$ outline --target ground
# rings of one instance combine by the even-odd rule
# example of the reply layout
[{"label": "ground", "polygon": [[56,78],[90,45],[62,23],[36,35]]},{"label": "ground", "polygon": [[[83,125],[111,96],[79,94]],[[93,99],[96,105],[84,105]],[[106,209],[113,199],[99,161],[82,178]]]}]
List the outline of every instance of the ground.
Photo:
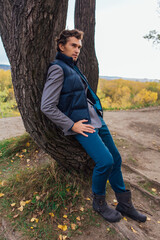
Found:
[{"label": "ground", "polygon": [[[87,227],[80,236],[76,236],[76,240],[79,240],[116,239],[145,240],[150,239],[158,240],[160,235],[160,173],[160,114],[160,107],[150,107],[145,109],[122,111],[104,111],[104,119],[111,132],[115,142],[122,156],[122,171],[126,187],[131,189],[134,205],[138,210],[147,215],[148,219],[145,223],[139,223],[128,218],[122,220],[118,223],[108,223],[99,216],[100,227]],[[11,137],[21,135],[25,130],[20,117],[15,117],[13,118],[0,119],[0,131],[1,133],[0,140]],[[115,198],[114,193],[111,188],[108,195],[107,193],[107,198],[108,204],[114,208],[115,206],[113,201]]]}]

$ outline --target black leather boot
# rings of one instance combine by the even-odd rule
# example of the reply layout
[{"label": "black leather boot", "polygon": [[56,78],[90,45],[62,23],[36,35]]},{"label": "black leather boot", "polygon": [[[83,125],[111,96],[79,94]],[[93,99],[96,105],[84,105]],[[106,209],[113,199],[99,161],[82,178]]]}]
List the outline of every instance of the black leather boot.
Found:
[{"label": "black leather boot", "polygon": [[141,222],[145,222],[147,218],[146,216],[138,212],[134,207],[132,203],[131,196],[131,191],[127,189],[125,192],[117,193],[115,193],[115,195],[117,199],[118,203],[116,207],[116,210],[120,212],[121,214],[129,217],[133,219],[134,220]]},{"label": "black leather boot", "polygon": [[122,216],[119,212],[114,209],[110,208],[107,204],[105,200],[105,195],[98,195],[94,193],[93,194],[93,209],[105,218],[107,221],[112,222],[117,222],[121,220]]}]

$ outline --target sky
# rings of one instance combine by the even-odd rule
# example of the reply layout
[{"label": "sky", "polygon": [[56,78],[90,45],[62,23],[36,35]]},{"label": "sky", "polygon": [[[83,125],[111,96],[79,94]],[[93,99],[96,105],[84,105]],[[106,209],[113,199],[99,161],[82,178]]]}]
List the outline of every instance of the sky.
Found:
[{"label": "sky", "polygon": [[[151,31],[155,29],[160,32],[160,8],[158,8],[158,0],[96,0],[96,15],[95,38],[95,48],[97,57],[99,64],[99,74],[102,76],[114,76],[134,78],[141,78],[160,79],[160,46],[153,45],[152,41],[142,38]],[[66,28],[70,29],[74,29],[74,8],[75,0],[69,0],[69,4]],[[10,64],[4,50],[2,42],[0,40],[0,64]]]}]

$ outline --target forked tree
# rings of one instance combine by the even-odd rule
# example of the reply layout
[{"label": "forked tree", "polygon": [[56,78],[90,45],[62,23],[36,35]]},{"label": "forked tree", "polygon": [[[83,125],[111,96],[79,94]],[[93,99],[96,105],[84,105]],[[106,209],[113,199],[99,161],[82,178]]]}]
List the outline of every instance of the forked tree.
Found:
[{"label": "forked tree", "polygon": [[[40,109],[41,98],[49,63],[53,61],[56,53],[55,42],[55,37],[65,28],[68,4],[68,0],[63,0],[59,1],[55,0],[38,1],[32,0],[0,0],[0,33],[11,67],[11,71],[12,79],[16,101],[26,130],[39,147],[41,148],[54,158],[58,163],[69,169],[83,170],[83,171],[91,169],[93,168],[93,162],[80,145],[72,136],[64,136],[61,130],[42,113]],[[78,25],[78,21],[76,19],[76,26],[85,32],[86,35],[84,45],[85,50],[90,43],[90,49],[86,53],[89,57],[89,63],[84,51],[82,57],[83,65],[88,65],[90,67],[82,70],[91,71],[91,64],[93,55],[90,53],[94,51],[93,37],[94,29],[94,17],[95,5],[94,1],[88,1],[87,12],[87,23],[88,27],[84,29],[84,20],[80,15],[86,13],[82,11],[82,2],[78,13],[77,11],[81,2],[77,1],[75,14],[77,14],[77,19],[82,19],[82,26]],[[94,77],[94,81],[98,81],[98,77]],[[92,34],[89,33],[90,29],[91,29]],[[91,80],[93,78],[88,75]],[[90,15],[91,13],[91,22],[90,19]]]}]

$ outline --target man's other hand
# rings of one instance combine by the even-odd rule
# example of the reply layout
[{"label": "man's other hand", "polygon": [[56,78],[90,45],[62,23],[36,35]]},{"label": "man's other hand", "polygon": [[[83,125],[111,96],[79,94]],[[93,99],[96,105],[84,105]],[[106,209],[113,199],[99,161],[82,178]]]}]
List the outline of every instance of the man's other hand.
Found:
[{"label": "man's other hand", "polygon": [[84,119],[82,120],[81,120],[75,123],[74,124],[71,130],[75,132],[79,133],[87,137],[89,136],[83,132],[85,131],[86,132],[92,133],[96,131],[94,130],[95,128],[91,125],[87,124],[83,124],[83,122],[87,122],[89,120]]}]

